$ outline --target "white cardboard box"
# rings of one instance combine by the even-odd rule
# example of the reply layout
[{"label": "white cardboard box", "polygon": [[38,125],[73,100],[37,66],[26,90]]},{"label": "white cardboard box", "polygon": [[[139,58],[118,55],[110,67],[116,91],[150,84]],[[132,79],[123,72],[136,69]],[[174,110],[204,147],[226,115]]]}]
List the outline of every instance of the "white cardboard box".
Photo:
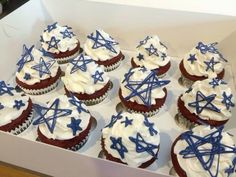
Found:
[{"label": "white cardboard box", "polygon": [[[5,18],[0,21],[0,51],[1,55],[0,64],[0,79],[10,81],[14,78],[15,66],[16,61],[21,53],[23,43],[25,45],[38,44],[39,36],[47,24],[52,22],[57,21],[61,24],[72,26],[82,43],[84,42],[86,35],[96,29],[101,28],[110,33],[120,44],[121,48],[127,51],[133,51],[138,42],[147,35],[154,34],[158,34],[163,42],[168,46],[170,55],[180,58],[199,41],[212,42],[218,41],[220,50],[230,62],[227,66],[228,71],[227,78],[231,84],[233,90],[235,87],[235,80],[236,72],[231,66],[236,65],[235,54],[234,50],[236,42],[236,18],[234,13],[230,15],[224,11],[223,12],[229,16],[221,15],[216,15],[212,9],[213,14],[200,13],[197,8],[190,13],[191,9],[171,8],[168,10],[166,6],[144,7],[125,4],[116,5],[112,4],[97,2],[92,2],[77,0],[66,0],[62,1],[50,0],[32,0]],[[36,171],[54,176],[67,176],[71,177],[76,176],[97,177],[121,177],[119,176],[140,177],[161,177],[168,176],[167,168],[169,157],[166,157],[165,163],[158,166],[156,170],[145,169],[147,170],[138,169],[100,159],[88,153],[91,152],[79,153],[69,151],[5,133],[0,131],[0,160],[9,163]],[[236,121],[233,116],[225,127],[235,133]],[[160,160],[169,154],[168,150],[171,147],[162,147]],[[178,135],[176,130],[170,137],[171,140]],[[171,70],[177,72],[177,65],[173,65]],[[163,130],[167,130],[169,125],[161,125]],[[232,113],[236,115],[235,108]],[[124,63],[122,67],[127,67]],[[174,82],[171,87],[175,87]]]}]

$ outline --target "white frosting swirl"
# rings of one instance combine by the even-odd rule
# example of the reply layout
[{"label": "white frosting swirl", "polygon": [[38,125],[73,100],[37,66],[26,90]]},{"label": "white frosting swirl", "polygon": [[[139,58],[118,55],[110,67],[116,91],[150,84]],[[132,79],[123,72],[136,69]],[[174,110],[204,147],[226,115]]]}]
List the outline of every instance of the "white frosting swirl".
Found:
[{"label": "white frosting swirl", "polygon": [[[186,173],[187,176],[196,177],[200,177],[198,176],[205,177],[211,177],[211,175],[205,170],[203,168],[200,162],[196,157],[190,158],[183,158],[183,155],[180,155],[180,151],[184,150],[188,145],[186,141],[184,140],[179,140],[176,144],[174,148],[174,152],[177,156],[178,161],[181,167]],[[223,154],[220,154],[219,168],[217,177],[232,177],[236,174],[232,174],[229,176],[228,175],[225,171],[227,169],[231,166],[233,166],[232,162],[235,157],[236,159],[236,153],[227,153]],[[209,126],[197,126],[191,131],[193,131],[193,135],[195,135],[203,137],[207,135],[216,131],[216,128],[211,129]],[[222,135],[221,144],[235,148],[235,143],[230,135],[226,132],[222,132]],[[216,171],[218,158],[216,157],[215,156],[211,169],[214,175]],[[211,144],[207,143],[206,143],[199,147],[203,150],[211,148]],[[207,156],[203,159],[207,160]]]},{"label": "white frosting swirl", "polygon": [[[108,152],[110,154],[114,157],[118,158],[119,159],[123,162],[128,164],[129,166],[136,167],[140,166],[143,163],[153,158],[153,156],[147,152],[146,151],[139,153],[136,151],[136,147],[135,143],[130,140],[129,137],[133,137],[136,138],[138,132],[141,135],[145,142],[152,144],[156,146],[159,146],[160,142],[160,137],[158,128],[154,125],[153,127],[156,132],[157,130],[157,133],[152,136],[150,135],[149,128],[144,124],[145,118],[142,114],[123,112],[120,116],[121,118],[116,121],[111,128],[109,126],[105,127],[102,131],[102,136],[104,139],[105,148]],[[116,139],[121,137],[122,141],[122,145],[125,146],[128,151],[127,153],[124,153],[124,158],[122,159],[117,150],[111,148],[112,142],[109,137],[117,138]],[[130,124],[125,127],[125,123],[123,121],[127,118],[132,121],[131,126]],[[159,149],[154,149],[154,153],[156,154],[158,150]],[[152,123],[149,119],[147,120],[151,123]]]},{"label": "white frosting swirl", "polygon": [[[53,59],[48,57],[43,56],[43,53],[34,47],[31,52],[31,56],[32,55],[34,59],[32,61],[28,62],[26,62],[20,72],[16,72],[16,77],[22,82],[27,84],[28,85],[33,85],[36,83],[38,83],[43,80],[47,79],[51,77],[55,77],[58,71],[59,67],[58,63]],[[46,63],[50,62],[51,64],[54,63],[51,67],[48,67],[50,72],[50,74],[46,74],[44,73],[41,78],[38,71],[32,68],[34,66],[39,64],[41,57]],[[27,80],[25,76],[27,74],[31,75],[30,76],[29,80],[28,78]],[[28,54],[26,57],[30,57]]]},{"label": "white frosting swirl", "polygon": [[[74,66],[71,62],[67,64],[67,67],[65,71],[65,76],[61,78],[67,90],[72,91],[70,92],[81,93],[92,94],[97,91],[101,89],[109,82],[109,78],[102,68],[97,65],[92,59],[90,56],[87,56],[82,54],[73,60],[74,61],[80,60],[81,55],[82,56],[87,60],[91,60],[92,61],[84,65],[86,65],[86,71],[84,71],[80,69],[72,73],[71,72]],[[96,72],[101,74],[101,78],[96,80],[93,78]],[[79,66],[83,65],[81,60],[78,63]],[[99,78],[99,75],[96,76]]]},{"label": "white frosting swirl", "polygon": [[[79,41],[76,37],[76,36],[71,34],[71,35],[70,39],[69,37],[63,38],[63,34],[62,33],[66,31],[64,30],[68,30],[69,33],[72,33],[71,28],[70,28],[66,26],[60,26],[59,24],[55,24],[56,28],[51,30],[50,33],[46,28],[44,31],[42,35],[42,38],[41,42],[42,48],[46,51],[51,53],[55,53],[57,54],[61,52],[71,51],[76,48],[79,42]],[[55,48],[53,47],[49,49],[49,42],[50,42],[52,37],[54,37],[57,39],[55,40],[60,40],[58,44],[57,43],[58,48]]]},{"label": "white frosting swirl", "polygon": [[[59,104],[58,109],[68,109],[72,111],[70,115],[59,117],[56,120],[56,124],[52,134],[45,123],[39,124],[39,128],[41,133],[45,136],[50,139],[64,140],[68,140],[73,138],[77,136],[86,129],[89,123],[90,119],[91,116],[89,112],[81,111],[81,113],[78,112],[77,107],[69,102],[69,99],[72,99],[64,95],[61,95],[53,99],[48,103],[47,102],[47,107],[50,107],[53,102],[57,99],[59,99]],[[66,125],[71,124],[71,119],[73,116],[76,120],[80,119],[81,121],[79,125],[79,126],[82,130],[77,130],[75,135],[73,135],[73,130]],[[51,110],[46,113],[45,117],[53,115],[54,110]],[[88,110],[85,104],[81,103],[82,104],[81,106],[86,110]],[[75,98],[77,101],[79,100]]]},{"label": "white frosting swirl", "polygon": [[[168,56],[167,55],[167,48],[161,43],[159,37],[156,35],[152,35],[154,36],[149,36],[146,38],[146,42],[142,45],[139,45],[136,50],[136,56],[132,58],[136,64],[140,66],[143,66],[148,69],[153,70],[151,69],[156,69],[162,66],[164,66],[170,61],[170,57]],[[150,48],[151,44],[157,50],[156,52],[158,55],[153,54],[149,56],[149,52],[144,48]],[[143,55],[143,59],[138,59],[139,55]]]},{"label": "white frosting swirl", "polygon": [[[84,45],[84,50],[86,54],[90,56],[96,61],[105,61],[115,57],[120,54],[120,48],[118,44],[116,45],[110,44],[114,50],[117,52],[115,53],[103,46],[97,48],[93,48],[95,41],[89,38],[88,37]],[[92,36],[96,38],[96,35],[97,31],[102,35],[104,39],[113,42],[111,43],[116,43],[114,39],[108,34],[102,30],[96,30],[96,32],[91,34]],[[103,44],[105,44],[104,40],[101,40],[101,36],[99,42],[99,43]],[[101,44],[97,44],[99,45]]]},{"label": "white frosting swirl", "polygon": [[[192,90],[189,92],[184,93],[181,99],[184,102],[185,106],[190,112],[195,114],[199,116],[201,119],[206,120],[212,120],[221,121],[229,119],[231,116],[231,109],[227,109],[226,105],[222,102],[224,97],[223,96],[224,91],[228,97],[230,94],[231,96],[232,92],[228,85],[221,80],[216,80],[220,83],[218,85],[213,88],[214,87],[210,84],[212,81],[212,79],[206,79],[201,81],[196,81],[192,86]],[[207,109],[203,109],[201,113],[197,114],[196,109],[197,108],[188,105],[188,104],[196,101],[196,96],[198,91],[202,92],[203,95],[208,96],[213,95],[211,94],[216,94],[216,96],[213,101],[211,101],[212,104],[217,107],[220,111],[220,113]],[[206,103],[206,101],[204,101],[200,103],[199,102],[200,106],[204,106]],[[231,101],[234,102],[234,98],[232,98]]]}]

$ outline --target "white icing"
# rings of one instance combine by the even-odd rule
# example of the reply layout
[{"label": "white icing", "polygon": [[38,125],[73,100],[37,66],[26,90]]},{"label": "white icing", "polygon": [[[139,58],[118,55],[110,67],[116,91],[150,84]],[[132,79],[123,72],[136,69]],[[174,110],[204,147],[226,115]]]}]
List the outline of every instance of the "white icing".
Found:
[{"label": "white icing", "polygon": [[[188,145],[185,140],[179,140],[176,144],[174,148],[174,152],[177,156],[178,161],[182,169],[186,172],[187,176],[196,177],[200,177],[198,176],[205,177],[211,177],[209,173],[205,170],[203,168],[201,164],[197,158],[183,158],[183,156],[179,154],[179,152],[185,149]],[[230,166],[234,166],[232,164],[233,159],[236,158],[236,153],[228,153],[224,154],[221,154],[220,156],[219,169],[217,177],[232,177],[234,174],[229,175],[225,173],[225,170],[229,168]],[[197,126],[192,130],[194,135],[195,135],[203,137],[215,131],[217,130],[215,128],[211,129],[210,127],[204,126]],[[228,133],[224,132],[222,134],[221,144],[232,147],[235,147],[235,144],[232,138]],[[216,157],[215,156],[212,166],[211,171],[212,169],[213,174],[215,174],[217,163],[218,158]],[[207,143],[203,145],[202,144],[201,149],[209,149],[209,142],[207,145]],[[208,157],[204,158],[207,159],[207,158]]]},{"label": "white icing", "polygon": [[[42,35],[43,41],[41,41],[42,48],[46,51],[49,52],[58,54],[58,53],[62,52],[71,51],[76,48],[79,42],[79,40],[75,37],[77,36],[73,36],[70,38],[67,37],[63,39],[63,34],[60,33],[63,32],[67,29],[70,32],[72,32],[70,28],[69,30],[67,26],[61,26],[58,24],[56,24],[56,28],[49,32],[47,31],[49,30],[45,30]],[[48,51],[49,44],[48,44],[52,37],[54,37],[58,40],[60,40],[60,41],[57,46],[59,47],[57,48],[50,48]]]},{"label": "white icing", "polygon": [[[113,45],[111,46],[115,49],[116,53],[115,53],[111,51],[105,47],[104,46],[94,49],[92,48],[94,44],[94,40],[87,38],[87,39],[84,45],[84,50],[86,54],[90,56],[96,61],[105,61],[115,57],[120,53],[120,48],[118,44],[117,45]],[[111,38],[109,34],[108,34],[102,30],[96,30],[100,32],[103,37],[107,40],[115,42],[114,39]],[[96,34],[94,31],[93,36],[96,36]],[[99,41],[103,44],[105,43],[103,41]]]},{"label": "white icing", "polygon": [[[59,67],[58,63],[53,59],[48,57],[43,56],[43,53],[37,49],[35,48],[33,48],[31,53],[34,59],[32,61],[25,63],[23,67],[20,71],[21,72],[16,72],[16,77],[22,82],[27,84],[28,85],[33,85],[40,82],[41,81],[47,79],[51,77],[55,77],[58,71]],[[51,74],[43,74],[41,78],[40,79],[39,71],[36,70],[32,68],[34,66],[39,64],[40,62],[40,58],[44,58],[42,59],[46,62],[44,63],[50,62],[54,62],[54,63],[49,69],[49,70]],[[24,78],[26,73],[31,75],[29,80],[27,80]],[[26,57],[31,57],[29,56],[28,56]]]},{"label": "white icing", "polygon": [[[226,92],[226,95],[229,95],[233,93],[227,84],[220,84],[218,87],[217,85],[214,89],[209,83],[213,80],[211,79],[204,79],[206,80],[196,82],[192,85],[192,89],[193,90],[188,93],[184,93],[181,99],[184,103],[186,108],[192,113],[198,115],[201,119],[206,120],[212,120],[221,121],[229,119],[231,116],[231,109],[227,110],[226,106],[222,103],[223,99],[223,92]],[[210,96],[208,95],[216,94],[215,98],[211,103],[217,107],[219,110],[220,108],[220,113],[207,109],[203,109],[203,111],[199,114],[196,113],[196,111],[195,107],[192,107],[188,105],[189,103],[197,101],[196,100],[196,95],[198,91],[202,92],[205,96]],[[207,103],[205,101],[201,103],[204,105]],[[231,101],[235,100],[232,97]]]},{"label": "white icing", "polygon": [[[153,144],[157,146],[159,146],[160,142],[160,137],[158,128],[154,125],[153,127],[158,133],[153,135],[153,136],[150,135],[148,127],[144,125],[144,116],[141,114],[124,112],[121,115],[122,118],[117,120],[115,124],[110,128],[109,127],[105,127],[102,131],[102,136],[104,139],[105,148],[108,152],[110,154],[114,157],[118,158],[119,159],[123,162],[128,164],[129,166],[136,167],[140,166],[143,163],[153,158],[154,157],[145,151],[141,153],[136,152],[136,144],[131,141],[130,141],[129,137],[133,137],[136,138],[137,133],[140,133],[144,140],[148,143]],[[109,137],[119,138],[120,136],[122,139],[122,144],[127,148],[128,152],[124,154],[124,159],[121,158],[117,150],[111,148],[112,142]],[[129,120],[131,119],[133,120],[131,125],[126,126],[125,128],[125,123],[122,123],[122,121],[125,121],[126,116]],[[148,121],[152,123],[149,119]],[[155,154],[157,152],[157,148],[156,150]]]},{"label": "white icing", "polygon": [[[130,77],[129,81],[141,81],[145,80],[145,79],[151,72],[150,70],[146,70],[144,73],[142,69],[138,67],[139,68],[134,68],[130,71],[133,72],[134,72]],[[163,87],[157,87],[151,90],[151,104],[156,104],[155,99],[160,99],[165,97],[165,92],[163,91]],[[128,96],[132,93],[131,90],[125,87],[127,83],[125,80],[125,82],[121,83],[121,87],[122,95],[125,99]],[[136,102],[139,104],[144,104],[142,100],[139,96],[134,96],[130,98],[129,101]],[[149,84],[145,84],[140,88],[142,89],[146,89],[148,85]],[[161,80],[163,79],[158,79]]]},{"label": "white icing", "polygon": [[[93,94],[94,92],[99,90],[103,88],[109,82],[109,78],[102,68],[97,65],[94,61],[91,62],[87,64],[86,63],[87,70],[85,71],[83,71],[79,69],[73,73],[71,75],[71,71],[74,65],[70,63],[68,63],[65,71],[65,76],[61,78],[64,83],[64,84],[67,89],[68,90],[72,92],[79,93]],[[103,73],[102,75],[103,81],[99,80],[95,83],[94,80],[95,79],[91,76],[95,74],[95,72]],[[90,56],[88,56],[84,55],[85,59],[88,60],[92,60]],[[76,59],[73,60],[79,60],[79,57],[84,54],[80,54]],[[82,63],[83,62],[79,61],[78,65],[81,65]]]},{"label": "white icing", "polygon": [[[64,95],[61,95],[53,99],[48,103],[47,102],[47,107],[51,106],[51,105],[58,97],[59,101],[59,104],[58,109],[69,109],[73,112],[69,115],[60,117],[56,119],[56,124],[53,133],[51,133],[45,123],[39,125],[40,132],[45,136],[50,139],[64,140],[68,140],[74,138],[75,136],[77,136],[86,129],[89,123],[91,115],[89,113],[82,111],[83,112],[79,113],[76,106],[70,103],[68,97]],[[71,128],[67,127],[67,125],[71,123],[71,117],[74,117],[77,121],[77,119],[81,119],[81,121],[79,125],[82,129],[83,130],[77,130],[75,135],[74,137],[73,132]],[[50,116],[54,113],[53,112],[52,110],[50,111],[48,111],[45,117]],[[87,109],[86,105],[82,103],[82,107],[87,110]]]},{"label": "white icing", "polygon": [[[145,44],[141,45],[136,49],[136,53],[135,57],[133,57],[134,62],[138,65],[140,66],[144,66],[145,68],[150,69],[150,70],[159,68],[159,67],[167,65],[167,64],[170,60],[170,58],[167,54],[167,48],[160,43],[160,40],[158,36],[154,35],[152,36],[150,36],[150,37]],[[153,55],[149,56],[149,52],[144,48],[149,48],[151,44],[153,47],[157,49],[157,52],[159,56]],[[140,54],[144,56],[142,57],[145,59],[140,60],[136,57]],[[167,57],[163,59],[161,56],[163,55],[161,54],[166,54]]]}]

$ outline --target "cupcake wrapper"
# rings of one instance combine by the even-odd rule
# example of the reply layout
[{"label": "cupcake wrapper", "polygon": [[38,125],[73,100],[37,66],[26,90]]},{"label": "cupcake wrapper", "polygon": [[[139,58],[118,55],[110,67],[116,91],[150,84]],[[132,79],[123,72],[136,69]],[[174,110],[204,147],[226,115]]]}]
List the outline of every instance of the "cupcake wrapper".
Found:
[{"label": "cupcake wrapper", "polygon": [[188,79],[182,75],[181,76],[178,81],[179,81],[180,84],[184,86],[190,88],[193,84],[195,82]]},{"label": "cupcake wrapper", "polygon": [[83,49],[78,50],[75,54],[74,54],[70,56],[62,58],[58,58],[54,59],[59,63],[57,64],[63,64],[67,63],[71,60],[75,58],[81,53],[83,52]]},{"label": "cupcake wrapper", "polygon": [[120,63],[121,65],[121,60],[120,60],[112,65],[108,66],[104,66],[104,70],[105,72],[109,72],[114,70],[119,67]]},{"label": "cupcake wrapper", "polygon": [[154,115],[158,113],[160,108],[152,111],[146,112],[139,111],[127,108],[129,109],[126,109],[130,112],[134,113],[138,113],[146,115],[148,117],[154,116]]},{"label": "cupcake wrapper", "polygon": [[41,95],[49,92],[55,89],[58,85],[60,81],[60,79],[58,79],[55,83],[45,88],[41,89],[33,89],[35,90],[31,89],[26,89],[22,87],[19,85],[18,86],[26,93],[32,95]]},{"label": "cupcake wrapper", "polygon": [[95,99],[87,100],[79,100],[88,106],[94,105],[99,103],[103,101],[108,95],[108,91],[110,90],[109,88],[107,92],[105,92],[105,94]]},{"label": "cupcake wrapper", "polygon": [[80,143],[75,145],[72,147],[68,148],[68,150],[77,151],[83,146],[85,146],[83,145],[87,142],[89,135],[89,133]]},{"label": "cupcake wrapper", "polygon": [[32,110],[25,122],[18,126],[14,129],[9,132],[15,135],[17,135],[21,133],[29,127],[31,123],[33,118],[33,115]]},{"label": "cupcake wrapper", "polygon": [[179,114],[178,112],[175,116],[175,120],[177,124],[178,125],[182,128],[188,129],[192,129],[194,127],[198,125],[188,120],[179,112]]}]

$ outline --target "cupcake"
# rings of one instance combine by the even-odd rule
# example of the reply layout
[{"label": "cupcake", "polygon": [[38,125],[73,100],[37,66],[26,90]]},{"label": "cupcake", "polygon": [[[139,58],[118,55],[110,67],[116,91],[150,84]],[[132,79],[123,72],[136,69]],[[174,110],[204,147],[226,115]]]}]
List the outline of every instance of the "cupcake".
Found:
[{"label": "cupcake", "polygon": [[158,112],[159,108],[161,108],[165,102],[167,95],[167,90],[164,86],[168,84],[171,81],[167,80],[159,79],[154,71],[143,68],[137,67],[139,68],[134,68],[129,70],[127,74],[126,72],[125,77],[121,84],[119,91],[119,95],[121,102],[125,108],[132,112],[136,112],[144,114],[148,116],[152,116]]},{"label": "cupcake", "polygon": [[233,177],[236,175],[235,171],[236,161],[236,147],[231,135],[228,133],[223,131],[223,127],[215,128],[211,128],[208,126],[198,126],[191,130],[181,134],[174,142],[172,146],[171,152],[171,156],[173,167],[171,174],[175,174],[175,176],[184,177]]},{"label": "cupcake", "polygon": [[44,52],[40,51],[33,46],[32,46],[28,49],[24,44],[23,48],[23,52],[18,62],[17,61],[16,83],[25,93],[33,95],[38,95],[46,93],[56,88],[60,80],[61,71],[56,61],[53,59],[49,57],[44,55]]},{"label": "cupcake", "polygon": [[81,54],[76,58],[74,59],[69,62],[65,71],[65,75],[66,76],[62,77],[62,81],[64,82],[66,94],[68,95],[72,94],[76,96],[76,97],[87,105],[92,105],[97,104],[104,100],[107,96],[109,90],[111,86],[111,83],[107,75],[102,68],[97,65],[92,59],[90,56],[86,56],[86,55]]},{"label": "cupcake", "polygon": [[207,78],[214,78],[223,79],[224,75],[224,66],[225,62],[227,62],[222,55],[214,46],[218,43],[204,44],[200,41],[197,46],[193,48],[190,52],[185,55],[179,66],[182,75],[179,82],[188,87],[190,87],[194,82],[199,80],[203,80]]},{"label": "cupcake", "polygon": [[38,135],[38,140],[45,143],[63,148],[68,149],[75,151],[82,147],[86,142],[88,138],[89,133],[91,126],[91,116],[86,106],[82,103],[75,97],[72,94],[70,98],[65,95],[61,95],[48,102],[46,106],[38,105],[34,106],[37,116],[33,122],[33,125],[38,125],[37,131]]},{"label": "cupcake", "polygon": [[87,39],[84,45],[84,50],[86,54],[92,57],[92,58],[98,65],[103,66],[105,71],[111,71],[115,69],[120,65],[122,59],[123,61],[124,57],[124,56],[120,50],[120,48],[118,44],[110,35],[106,33],[102,30],[96,30],[96,32],[91,34],[87,36]]},{"label": "cupcake", "polygon": [[153,70],[160,78],[160,76],[164,76],[165,74],[169,69],[171,65],[169,56],[167,56],[167,47],[162,43],[158,37],[159,36],[153,35],[155,36],[148,36],[142,41],[139,42],[141,43],[137,46],[136,50],[135,55],[131,60],[131,63],[132,67],[144,67],[150,70]]},{"label": "cupcake", "polygon": [[176,116],[177,123],[182,126],[188,128],[195,127],[193,126],[204,124],[212,126],[220,126],[224,124],[228,121],[231,116],[231,110],[235,105],[233,96],[231,90],[226,83],[222,80],[214,78],[212,79],[206,79],[202,81],[197,81],[193,84],[191,88],[186,91],[185,93],[180,96],[177,103],[179,112]]},{"label": "cupcake", "polygon": [[122,113],[121,112],[116,115],[113,115],[110,122],[102,131],[101,143],[102,149],[106,158],[106,159],[117,162],[129,165],[129,166],[134,167],[145,168],[152,164],[157,158],[160,146],[160,136],[159,131],[155,124],[148,119],[145,115],[134,113],[130,113],[126,112]]},{"label": "cupcake", "polygon": [[9,132],[16,135],[21,133],[22,132],[27,128],[28,128],[31,123],[32,119],[32,102],[29,96],[17,92],[14,88],[7,84],[3,81],[0,81],[0,130],[4,131]]},{"label": "cupcake", "polygon": [[79,54],[80,50],[80,43],[73,32],[72,33],[72,28],[67,26],[60,26],[57,22],[47,26],[47,30],[46,28],[43,33],[40,37],[40,41],[42,46],[43,51],[44,50],[60,63],[65,63],[69,61],[70,59],[74,58]]}]

